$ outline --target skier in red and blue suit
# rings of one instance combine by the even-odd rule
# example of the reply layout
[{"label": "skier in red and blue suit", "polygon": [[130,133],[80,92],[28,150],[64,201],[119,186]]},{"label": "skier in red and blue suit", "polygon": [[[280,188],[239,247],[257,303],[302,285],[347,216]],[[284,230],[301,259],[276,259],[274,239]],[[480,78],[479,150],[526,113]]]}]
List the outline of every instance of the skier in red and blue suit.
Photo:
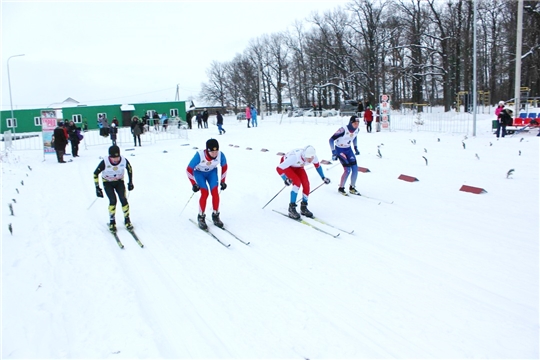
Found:
[{"label": "skier in red and blue suit", "polygon": [[218,187],[218,180],[217,167],[221,165],[221,176],[219,180],[220,190],[225,190],[227,186],[225,182],[228,168],[226,157],[219,149],[219,142],[215,139],[209,139],[206,143],[206,149],[197,151],[187,167],[187,176],[192,185],[193,192],[201,191],[201,196],[199,202],[198,224],[201,229],[206,230],[205,213],[206,203],[210,192],[212,196],[212,205],[213,209],[212,218],[214,225],[221,227],[225,226],[219,217],[219,205],[220,201]]}]

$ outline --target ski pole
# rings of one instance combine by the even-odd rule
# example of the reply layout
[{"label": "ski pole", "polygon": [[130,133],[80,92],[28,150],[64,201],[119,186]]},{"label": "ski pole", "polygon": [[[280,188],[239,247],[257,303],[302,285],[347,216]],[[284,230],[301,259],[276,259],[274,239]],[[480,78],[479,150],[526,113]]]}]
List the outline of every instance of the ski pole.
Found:
[{"label": "ski pole", "polygon": [[182,210],[179,215],[181,215],[185,209],[192,198],[194,196],[195,192],[193,192],[191,196],[189,198]]},{"label": "ski pole", "polygon": [[284,185],[283,188],[280,189],[277,194],[272,197],[263,207],[262,209],[263,209],[271,202],[284,190],[287,185]]},{"label": "ski pole", "polygon": [[[322,183],[318,186],[312,190],[311,190],[309,194],[311,194],[312,193],[323,185],[325,185],[325,182]],[[302,197],[301,199],[296,201],[298,204],[298,202],[302,201]]]},{"label": "ski pole", "polygon": [[90,205],[87,209],[88,210],[92,207],[95,202],[97,201],[98,197],[96,197],[96,198]]}]

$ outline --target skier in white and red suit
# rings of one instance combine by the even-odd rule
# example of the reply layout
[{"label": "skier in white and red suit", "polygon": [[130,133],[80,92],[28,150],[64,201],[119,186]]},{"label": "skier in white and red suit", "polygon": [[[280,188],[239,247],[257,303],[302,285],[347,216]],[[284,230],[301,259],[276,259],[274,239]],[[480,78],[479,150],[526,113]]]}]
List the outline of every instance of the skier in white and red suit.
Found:
[{"label": "skier in white and red suit", "polygon": [[296,200],[300,186],[302,186],[301,214],[307,217],[313,217],[313,213],[309,211],[307,207],[310,190],[310,185],[308,177],[304,167],[305,165],[313,164],[321,178],[326,184],[330,184],[330,179],[325,177],[316,155],[316,151],[310,144],[306,147],[292,150],[282,157],[280,163],[276,169],[278,173],[282,178],[286,186],[293,185],[290,195],[289,216],[294,219],[299,219],[300,215],[296,210]]}]

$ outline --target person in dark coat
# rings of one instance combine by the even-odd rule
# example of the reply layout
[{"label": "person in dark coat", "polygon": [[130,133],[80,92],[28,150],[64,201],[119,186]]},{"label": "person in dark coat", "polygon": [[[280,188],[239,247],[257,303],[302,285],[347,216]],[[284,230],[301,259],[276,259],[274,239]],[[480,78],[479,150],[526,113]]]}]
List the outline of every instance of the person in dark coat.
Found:
[{"label": "person in dark coat", "polygon": [[204,128],[208,128],[208,122],[209,114],[206,108],[205,108],[202,114],[202,117]]},{"label": "person in dark coat", "polygon": [[[512,114],[513,116],[513,111],[510,107],[506,107],[501,111],[500,112],[498,118],[498,124],[496,133],[496,137],[499,138],[500,136],[505,137],[506,133],[506,126],[511,126],[513,125],[513,121]],[[502,136],[501,133],[501,128],[502,130]]]},{"label": "person in dark coat", "polygon": [[186,120],[188,125],[188,129],[192,129],[192,121],[193,113],[192,111],[188,111],[186,115]]},{"label": "person in dark coat", "polygon": [[220,135],[226,133],[225,128],[224,130],[222,126],[223,124],[223,117],[220,112],[221,111],[216,111],[217,127],[218,127],[219,133]]},{"label": "person in dark coat", "polygon": [[60,163],[64,163],[67,161],[64,161],[63,157],[65,153],[65,148],[67,144],[67,139],[62,122],[61,121],[55,129],[53,133],[54,148],[56,152],[58,162]]},{"label": "person in dark coat", "polygon": [[143,122],[136,116],[135,115],[132,119],[131,124],[131,131],[133,135],[134,139],[134,146],[137,146],[137,139],[139,143],[139,146],[141,146],[141,137],[140,137],[143,132]]},{"label": "person in dark coat", "polygon": [[359,101],[358,102],[357,112],[359,117],[362,117],[362,113],[364,112],[364,106],[362,101],[361,100]]},{"label": "person in dark coat", "polygon": [[202,115],[201,113],[197,113],[196,117],[197,125],[198,123],[198,128],[203,128],[202,121]]},{"label": "person in dark coat", "polygon": [[71,144],[72,156],[75,157],[79,157],[78,153],[80,140],[77,131],[79,130],[72,120],[71,122],[70,120],[68,127],[67,126],[69,140]]},{"label": "person in dark coat", "polygon": [[111,125],[110,132],[110,136],[112,143],[112,145],[117,145],[117,139],[118,129],[115,123],[113,122]]}]

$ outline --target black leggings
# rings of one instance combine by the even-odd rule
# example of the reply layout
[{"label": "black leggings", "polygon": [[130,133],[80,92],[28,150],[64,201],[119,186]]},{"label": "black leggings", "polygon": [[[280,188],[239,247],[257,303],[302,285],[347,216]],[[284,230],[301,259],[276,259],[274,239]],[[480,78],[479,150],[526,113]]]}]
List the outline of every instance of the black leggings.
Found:
[{"label": "black leggings", "polygon": [[126,206],[128,203],[126,196],[126,190],[125,185],[123,180],[117,181],[106,182],[103,184],[104,188],[106,194],[109,199],[109,205],[117,205],[117,198],[115,192],[115,190],[122,205],[122,206]]}]

